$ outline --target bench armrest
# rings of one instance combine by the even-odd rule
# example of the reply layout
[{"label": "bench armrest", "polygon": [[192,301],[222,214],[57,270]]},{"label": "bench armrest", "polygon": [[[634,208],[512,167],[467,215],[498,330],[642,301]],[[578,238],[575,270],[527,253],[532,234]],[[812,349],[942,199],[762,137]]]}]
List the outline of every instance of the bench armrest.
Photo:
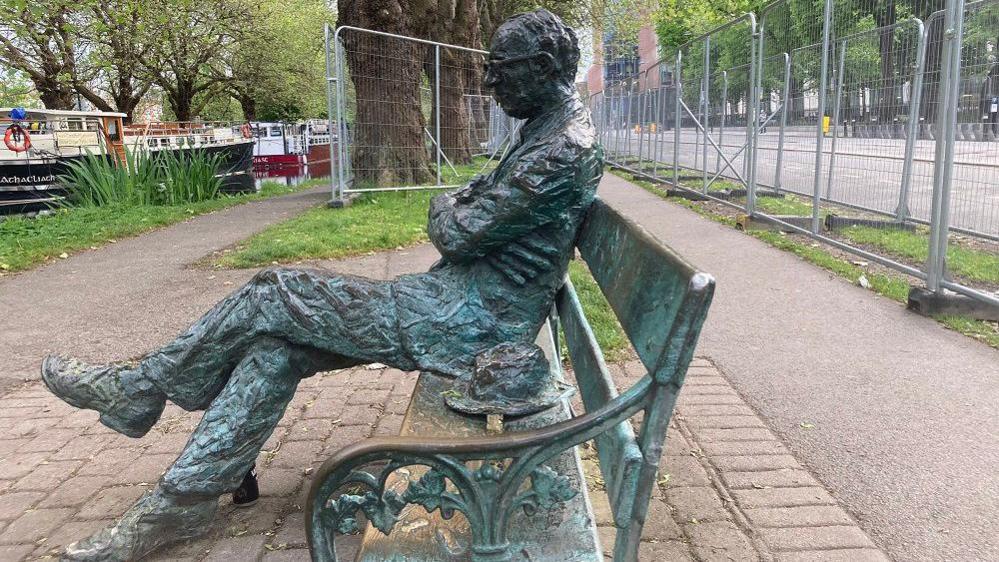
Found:
[{"label": "bench armrest", "polygon": [[[471,526],[473,551],[487,559],[489,552],[506,552],[506,524],[517,508],[530,513],[539,508],[548,509],[573,497],[579,491],[567,486],[564,478],[541,464],[570,448],[592,439],[648,406],[652,378],[646,377],[625,393],[598,410],[535,430],[508,433],[497,436],[454,439],[411,437],[381,437],[368,439],[341,449],[324,463],[312,481],[306,508],[307,537],[314,561],[335,561],[335,535],[357,532],[357,512],[363,512],[372,525],[388,535],[403,508],[411,503],[421,505],[429,512],[439,509],[445,519],[461,510]],[[400,494],[385,487],[390,473],[407,466],[425,466],[430,470]],[[377,464],[375,473],[362,469]],[[337,491],[346,488],[350,492],[337,496]],[[523,485],[529,477],[532,483],[525,489]]]}]

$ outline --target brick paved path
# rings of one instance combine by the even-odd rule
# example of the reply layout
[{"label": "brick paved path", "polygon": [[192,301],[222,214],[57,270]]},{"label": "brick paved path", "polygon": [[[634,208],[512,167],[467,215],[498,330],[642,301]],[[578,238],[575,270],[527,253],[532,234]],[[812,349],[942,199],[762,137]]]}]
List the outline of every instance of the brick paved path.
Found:
[{"label": "brick paved path", "polygon": [[[740,398],[719,371],[706,360],[697,359],[682,393],[666,450],[659,490],[651,505],[641,560],[881,560],[885,558],[818,482],[790,454]],[[137,440],[118,435],[100,425],[94,412],[75,410],[51,396],[39,382],[13,391],[0,399],[0,561],[54,558],[59,548],[108,524],[149,488],[179,452],[200,416],[169,406],[160,423],[144,438]],[[262,500],[250,509],[235,509],[226,498],[206,538],[156,554],[152,560],[308,560],[302,511],[311,473],[336,449],[364,437],[398,432],[416,376],[389,369],[358,369],[320,374],[304,381],[275,434],[265,446],[258,463]],[[607,552],[612,548],[614,534],[591,449],[584,449],[595,511]],[[616,366],[617,383],[624,388],[642,375],[639,362]]]}]

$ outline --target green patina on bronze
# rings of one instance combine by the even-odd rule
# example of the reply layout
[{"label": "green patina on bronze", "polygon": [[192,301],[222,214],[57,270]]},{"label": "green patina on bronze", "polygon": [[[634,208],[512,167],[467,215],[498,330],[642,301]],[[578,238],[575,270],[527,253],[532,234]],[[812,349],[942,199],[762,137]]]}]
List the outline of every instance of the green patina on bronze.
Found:
[{"label": "green patina on bronze", "polygon": [[[202,533],[215,512],[218,496],[237,487],[275,427],[301,379],[317,372],[377,361],[404,370],[422,370],[453,376],[468,376],[477,354],[504,342],[531,342],[542,326],[563,281],[578,229],[594,198],[602,167],[602,155],[589,115],[572,86],[579,55],[575,34],[547,11],[518,15],[500,26],[493,40],[484,83],[508,115],[526,120],[514,145],[495,169],[458,190],[433,199],[427,233],[443,257],[430,271],[383,282],[310,269],[279,268],[262,271],[251,282],[222,301],[177,339],[133,364],[91,366],[50,356],[43,365],[42,377],[53,392],[74,406],[99,410],[103,424],[135,438],[152,428],[168,399],[188,410],[207,410],[184,450],[158,482],[116,525],[69,547],[64,556],[73,560],[131,560],[141,558],[162,544]],[[502,489],[501,482],[533,481],[527,496],[509,489],[490,527],[503,530],[513,507],[546,507],[569,494],[558,478],[538,466],[541,457],[504,470],[469,469],[435,460],[441,471],[415,490],[398,496],[351,500],[355,507],[375,514],[380,526],[388,526],[402,501],[427,502],[441,473],[453,482],[463,478],[473,489]],[[501,552],[507,547],[488,538],[503,532],[486,529],[479,550]],[[335,518],[335,527],[350,527],[345,514]]]}]

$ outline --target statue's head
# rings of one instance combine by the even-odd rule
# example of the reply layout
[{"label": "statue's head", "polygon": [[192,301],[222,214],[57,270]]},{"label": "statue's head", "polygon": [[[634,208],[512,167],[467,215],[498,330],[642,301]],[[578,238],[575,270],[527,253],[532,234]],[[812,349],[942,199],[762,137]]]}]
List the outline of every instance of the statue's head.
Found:
[{"label": "statue's head", "polygon": [[493,36],[488,60],[485,65],[484,85],[493,92],[493,97],[506,113],[516,118],[525,119],[536,116],[555,104],[563,103],[566,97],[571,95],[579,58],[578,42],[574,31],[563,23],[557,16],[545,10],[515,15],[500,25]]}]

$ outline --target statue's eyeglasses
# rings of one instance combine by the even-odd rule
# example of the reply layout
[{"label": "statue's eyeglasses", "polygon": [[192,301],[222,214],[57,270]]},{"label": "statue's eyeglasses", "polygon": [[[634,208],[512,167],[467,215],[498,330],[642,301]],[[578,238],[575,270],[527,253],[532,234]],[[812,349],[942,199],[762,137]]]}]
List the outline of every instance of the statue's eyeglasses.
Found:
[{"label": "statue's eyeglasses", "polygon": [[483,74],[487,74],[492,71],[495,72],[508,65],[515,63],[533,59],[541,55],[545,56],[553,61],[555,59],[549,52],[540,51],[532,54],[506,58],[502,59],[489,59],[483,63]]}]

